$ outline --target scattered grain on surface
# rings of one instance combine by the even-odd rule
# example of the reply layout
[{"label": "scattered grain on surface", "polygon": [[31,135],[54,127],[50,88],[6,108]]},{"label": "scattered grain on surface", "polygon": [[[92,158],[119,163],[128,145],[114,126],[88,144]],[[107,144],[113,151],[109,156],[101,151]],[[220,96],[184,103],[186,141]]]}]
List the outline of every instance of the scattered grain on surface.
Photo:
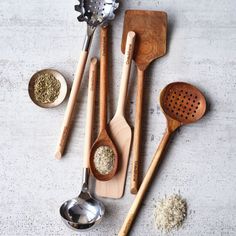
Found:
[{"label": "scattered grain on surface", "polygon": [[158,228],[162,231],[168,232],[175,229],[179,229],[182,225],[184,221],[187,216],[187,205],[186,200],[181,197],[181,196],[177,194],[173,194],[173,195],[164,198],[159,201],[155,210],[155,222]]}]

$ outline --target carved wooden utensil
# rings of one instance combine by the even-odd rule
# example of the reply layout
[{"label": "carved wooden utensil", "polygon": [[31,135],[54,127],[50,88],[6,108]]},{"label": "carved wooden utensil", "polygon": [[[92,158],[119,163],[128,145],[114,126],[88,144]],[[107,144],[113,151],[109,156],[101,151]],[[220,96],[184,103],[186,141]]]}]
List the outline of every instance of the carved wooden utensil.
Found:
[{"label": "carved wooden utensil", "polygon": [[128,87],[128,83],[130,74],[130,70],[133,54],[134,45],[135,39],[135,33],[130,31],[127,35],[125,54],[121,81],[118,101],[116,113],[110,122],[108,127],[111,135],[111,137],[115,144],[118,152],[119,159],[119,163],[117,172],[115,176],[111,180],[104,182],[96,181],[96,194],[102,197],[117,198],[121,198],[123,195],[125,183],[127,169],[130,151],[130,147],[131,143],[132,135],[131,129],[125,118],[125,110],[126,102]]},{"label": "carved wooden utensil", "polygon": [[[107,121],[107,109],[106,111],[107,103],[107,78],[108,56],[108,26],[106,27],[101,27],[100,40],[100,100],[99,98],[100,104],[99,106],[100,110],[100,132],[91,149],[90,156],[90,167],[93,174],[96,179],[103,181],[107,181],[111,179],[116,173],[118,164],[118,156],[116,148],[113,142],[109,136],[107,130],[106,131]],[[98,148],[102,146],[107,146],[112,149],[112,150],[114,154],[114,160],[113,169],[107,174],[102,174],[95,168],[94,159],[95,151],[96,153],[97,147]]]},{"label": "carved wooden utensil", "polygon": [[141,128],[142,110],[144,78],[144,73],[147,68],[151,62],[155,59],[165,55],[166,51],[167,20],[167,13],[160,11],[129,10],[127,10],[125,14],[124,27],[123,31],[122,44],[122,52],[124,53],[125,49],[125,45],[127,32],[132,31],[136,32],[137,38],[134,53],[134,60],[137,66],[137,86],[136,105],[135,122],[133,142],[133,162],[132,166],[131,189],[131,193],[136,194],[138,190],[138,180],[139,164],[140,146]]},{"label": "carved wooden utensil", "polygon": [[155,154],[150,165],[134,201],[131,207],[120,231],[118,236],[124,236],[128,235],[131,225],[134,220],[143,198],[146,192],[157,167],[160,162],[161,157],[171,135],[174,131],[182,125],[192,123],[197,121],[204,115],[206,108],[206,103],[204,95],[195,87],[189,84],[182,82],[176,82],[168,85],[162,90],[160,97],[160,105],[165,116],[167,121],[167,127],[163,137]]}]

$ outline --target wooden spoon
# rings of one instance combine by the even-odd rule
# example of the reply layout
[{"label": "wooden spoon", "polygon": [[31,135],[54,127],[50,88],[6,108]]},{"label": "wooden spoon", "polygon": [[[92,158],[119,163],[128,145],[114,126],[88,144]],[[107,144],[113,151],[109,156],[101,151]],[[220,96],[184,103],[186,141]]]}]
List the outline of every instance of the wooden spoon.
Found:
[{"label": "wooden spoon", "polygon": [[166,46],[167,24],[167,15],[165,12],[157,11],[133,10],[128,10],[125,14],[124,27],[122,41],[122,51],[124,54],[126,36],[128,31],[132,31],[136,32],[137,36],[137,42],[135,45],[134,56],[134,60],[137,66],[137,89],[136,100],[135,123],[134,127],[133,150],[133,162],[132,166],[131,187],[131,193],[136,194],[138,190],[139,163],[141,130],[142,114],[143,93],[144,79],[144,73],[147,68],[151,62],[155,59],[160,57],[166,54]]},{"label": "wooden spoon", "polygon": [[167,85],[162,91],[160,97],[160,105],[165,116],[167,120],[167,127],[163,137],[155,154],[142,183],[134,201],[131,207],[120,231],[118,236],[124,236],[128,235],[131,225],[134,220],[143,198],[148,189],[149,184],[161,159],[161,157],[171,135],[176,129],[182,125],[192,123],[200,119],[204,115],[206,108],[206,102],[204,97],[202,93],[195,87],[189,84],[182,82],[177,82]]},{"label": "wooden spoon", "polygon": [[[116,173],[118,164],[118,156],[116,148],[108,134],[106,129],[107,123],[107,109],[106,111],[107,105],[107,79],[108,51],[108,26],[106,27],[101,27],[100,40],[100,131],[98,136],[91,149],[90,156],[90,167],[93,174],[95,178],[101,181],[107,181],[111,179]],[[94,159],[94,155],[96,151],[100,146],[107,146],[112,149],[112,150],[114,154],[114,158],[113,169],[107,174],[102,174],[95,168]]]},{"label": "wooden spoon", "polygon": [[111,137],[115,144],[116,145],[119,157],[119,165],[117,173],[112,179],[106,182],[96,181],[96,193],[98,196],[114,198],[121,198],[123,195],[126,175],[129,157],[132,134],[131,129],[125,118],[125,108],[127,95],[129,76],[130,78],[130,70],[133,54],[134,45],[135,39],[135,33],[130,31],[127,35],[125,55],[123,67],[118,103],[116,112],[112,120],[110,121],[109,126]]}]

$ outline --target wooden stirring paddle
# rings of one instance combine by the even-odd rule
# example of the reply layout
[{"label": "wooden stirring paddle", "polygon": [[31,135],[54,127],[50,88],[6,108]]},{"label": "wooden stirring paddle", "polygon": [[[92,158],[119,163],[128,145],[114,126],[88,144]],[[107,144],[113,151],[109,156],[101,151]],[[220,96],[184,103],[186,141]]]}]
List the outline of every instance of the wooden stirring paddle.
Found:
[{"label": "wooden stirring paddle", "polygon": [[[107,129],[106,131],[107,123],[107,109],[106,111],[107,103],[107,78],[108,56],[108,26],[104,27],[101,27],[100,40],[100,97],[99,101],[100,117],[100,132],[91,149],[90,156],[90,168],[95,178],[101,181],[107,181],[111,179],[116,173],[118,164],[118,156],[117,152],[116,147],[108,134]],[[113,151],[114,157],[114,161],[112,170],[108,173],[106,174],[102,174],[96,169],[94,161],[95,155],[96,152],[98,148],[104,146],[108,147]]]},{"label": "wooden stirring paddle", "polygon": [[120,198],[123,196],[126,175],[129,157],[132,134],[131,129],[127,122],[125,118],[125,108],[127,95],[129,76],[130,78],[130,70],[133,54],[134,45],[135,39],[135,32],[128,32],[127,36],[125,53],[120,89],[118,103],[116,112],[113,118],[110,122],[108,127],[110,131],[111,137],[115,144],[117,148],[119,159],[119,164],[118,168],[117,173],[111,180],[104,182],[96,181],[96,194],[101,197]]},{"label": "wooden stirring paddle", "polygon": [[140,147],[141,127],[142,111],[143,95],[144,77],[144,73],[147,68],[151,62],[155,59],[165,55],[166,51],[167,20],[167,15],[165,12],[157,11],[133,10],[127,10],[125,14],[124,27],[123,31],[122,44],[122,52],[125,53],[125,46],[127,33],[130,31],[134,31],[137,36],[134,52],[134,60],[137,66],[137,87],[136,104],[135,121],[133,143],[133,162],[132,166],[131,189],[131,193],[136,194],[138,190],[139,163]]},{"label": "wooden stirring paddle", "polygon": [[135,218],[142,201],[154,174],[157,167],[160,162],[163,153],[170,137],[173,132],[182,125],[193,123],[199,120],[205,114],[206,106],[206,101],[204,95],[195,87],[189,84],[182,82],[177,82],[167,85],[162,91],[160,97],[160,105],[163,112],[165,116],[167,121],[167,125],[166,130],[153,158],[151,163],[145,176],[138,192],[132,205],[124,222],[118,235],[119,236],[124,236],[128,235],[128,233]]}]

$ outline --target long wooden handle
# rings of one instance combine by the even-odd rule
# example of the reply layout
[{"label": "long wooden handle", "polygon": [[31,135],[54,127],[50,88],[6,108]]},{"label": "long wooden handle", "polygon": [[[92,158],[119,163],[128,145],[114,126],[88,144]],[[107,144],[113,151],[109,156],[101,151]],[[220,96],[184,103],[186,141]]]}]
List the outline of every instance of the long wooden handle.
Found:
[{"label": "long wooden handle", "polygon": [[138,190],[139,172],[139,165],[140,145],[141,132],[142,114],[143,94],[143,93],[144,71],[141,71],[138,67],[137,72],[137,85],[136,102],[135,121],[134,129],[133,150],[133,161],[132,166],[131,185],[131,192],[132,194],[136,194]]},{"label": "long wooden handle", "polygon": [[153,176],[155,172],[155,170],[159,163],[162,155],[167,143],[171,133],[167,130],[166,131],[163,137],[155,154],[146,174],[141,185],[139,190],[133,203],[123,224],[118,236],[124,236],[128,235],[128,233],[135,218],[142,201],[143,198],[147,190]]},{"label": "long wooden handle", "polygon": [[75,111],[76,105],[76,101],[78,96],[79,90],[81,83],[88,55],[88,51],[82,51],[80,55],[80,57],[76,71],[70,95],[65,114],[58,143],[56,148],[56,152],[55,156],[58,160],[62,157],[65,147],[69,134],[70,129],[72,124],[73,116]]},{"label": "long wooden handle", "polygon": [[133,53],[134,49],[135,37],[135,32],[131,31],[127,34],[126,46],[125,51],[124,62],[122,70],[122,75],[118,102],[116,114],[122,114],[120,115],[124,116],[125,105],[127,94],[128,86],[128,82],[130,74],[130,69],[132,61]]},{"label": "long wooden handle", "polygon": [[97,74],[97,60],[96,58],[92,58],[91,61],[89,73],[88,95],[87,106],[87,112],[86,121],[85,134],[84,153],[84,168],[89,168],[89,161],[90,151],[92,143],[92,139],[93,119],[94,115],[95,99],[96,88]]},{"label": "long wooden handle", "polygon": [[108,57],[108,26],[106,27],[101,27],[100,38],[100,101],[99,105],[100,107],[100,131],[104,129],[105,129],[107,121],[107,105],[106,107],[107,103],[107,77]]}]

